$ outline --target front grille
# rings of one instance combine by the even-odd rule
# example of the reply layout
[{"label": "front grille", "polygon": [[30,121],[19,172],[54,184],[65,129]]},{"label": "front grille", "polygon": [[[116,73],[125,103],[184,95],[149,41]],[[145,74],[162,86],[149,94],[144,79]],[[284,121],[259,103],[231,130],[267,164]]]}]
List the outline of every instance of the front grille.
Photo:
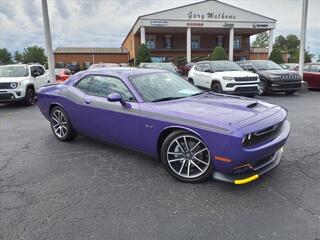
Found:
[{"label": "front grille", "polygon": [[0,100],[9,100],[14,99],[14,95],[11,93],[7,93],[1,94],[0,92]]},{"label": "front grille", "polygon": [[296,80],[300,79],[300,75],[296,74],[292,74],[294,75],[279,75],[280,80],[281,79],[290,80]]},{"label": "front grille", "polygon": [[11,89],[10,83],[0,83],[0,89]]},{"label": "front grille", "polygon": [[244,93],[253,92],[257,92],[258,90],[259,89],[255,86],[251,86],[253,87],[237,87],[234,92],[237,93]]},{"label": "front grille", "polygon": [[271,141],[278,136],[282,128],[283,124],[283,122],[274,125],[258,131],[251,134],[251,136],[250,140],[246,140],[243,144],[245,147],[250,147],[258,145],[262,143],[268,142]]},{"label": "front grille", "polygon": [[242,81],[244,82],[253,81],[257,81],[258,79],[258,77],[235,77],[235,81],[240,81],[238,82]]}]

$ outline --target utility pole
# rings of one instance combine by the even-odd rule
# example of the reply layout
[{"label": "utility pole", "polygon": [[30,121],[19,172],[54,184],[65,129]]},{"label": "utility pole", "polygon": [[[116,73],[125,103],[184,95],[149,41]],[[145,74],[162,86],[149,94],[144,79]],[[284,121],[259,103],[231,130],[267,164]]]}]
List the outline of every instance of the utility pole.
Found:
[{"label": "utility pole", "polygon": [[47,0],[42,0],[42,10],[43,16],[44,28],[46,44],[47,61],[48,61],[49,72],[50,82],[55,82],[55,72],[54,68],[55,66],[54,62],[54,58],[52,46],[52,42],[50,28],[49,17],[48,13]]},{"label": "utility pole", "polygon": [[301,25],[301,31],[300,42],[300,46],[299,65],[299,73],[303,81],[303,73],[305,49],[306,32],[307,24],[307,16],[308,4],[308,0],[303,0],[302,16]]}]

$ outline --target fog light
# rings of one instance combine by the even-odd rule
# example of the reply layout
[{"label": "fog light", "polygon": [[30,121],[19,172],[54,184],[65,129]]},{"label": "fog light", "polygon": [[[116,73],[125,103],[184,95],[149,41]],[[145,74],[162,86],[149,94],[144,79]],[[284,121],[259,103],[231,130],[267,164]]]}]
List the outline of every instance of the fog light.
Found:
[{"label": "fog light", "polygon": [[17,91],[15,92],[17,96],[21,96],[21,92],[19,91]]}]

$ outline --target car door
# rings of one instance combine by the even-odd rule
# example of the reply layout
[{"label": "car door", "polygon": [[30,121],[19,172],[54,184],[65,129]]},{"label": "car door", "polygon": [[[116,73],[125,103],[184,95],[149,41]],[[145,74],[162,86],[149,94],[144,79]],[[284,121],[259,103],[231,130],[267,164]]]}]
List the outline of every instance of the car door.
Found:
[{"label": "car door", "polygon": [[[135,99],[130,91],[121,79],[115,77],[95,75],[93,79],[92,83],[87,94],[84,96],[81,108],[81,112],[83,116],[81,128],[90,136],[114,143],[120,144],[132,148],[140,149],[141,145],[141,125],[140,117],[138,116],[140,109],[139,103]],[[125,101],[130,104],[130,108],[124,107],[118,102],[110,102],[107,100],[107,96],[112,93],[119,93]]]},{"label": "car door", "polygon": [[213,71],[210,65],[210,64],[207,63],[203,65],[202,77],[203,87],[210,89],[211,87],[211,83],[213,79]]},{"label": "car door", "polygon": [[203,64],[199,63],[201,64],[197,64],[197,66],[195,66],[193,73],[193,80],[195,85],[198,86],[203,87],[204,84],[203,83],[202,73],[203,69]]},{"label": "car door", "polygon": [[308,82],[309,87],[314,88],[319,88],[320,86],[320,71],[319,73],[320,67],[316,65],[307,65],[308,67],[308,69],[304,71],[304,81]]},{"label": "car door", "polygon": [[40,87],[48,82],[45,72],[45,69],[41,66],[32,66],[30,69],[32,74],[31,75],[32,79],[33,77],[33,81],[35,88],[35,89],[37,92]]}]

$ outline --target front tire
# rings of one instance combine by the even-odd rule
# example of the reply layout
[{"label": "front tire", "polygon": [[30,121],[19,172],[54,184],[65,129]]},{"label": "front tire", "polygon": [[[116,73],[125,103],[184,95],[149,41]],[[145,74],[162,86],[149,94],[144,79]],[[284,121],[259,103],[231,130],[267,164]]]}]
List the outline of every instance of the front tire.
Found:
[{"label": "front tire", "polygon": [[63,141],[69,141],[73,140],[76,136],[77,135],[70,122],[69,118],[66,113],[61,107],[57,106],[52,109],[52,110],[50,114],[50,118],[51,128],[53,133],[58,140]]},{"label": "front tire", "polygon": [[201,182],[209,178],[212,172],[212,165],[209,151],[205,143],[196,135],[192,133],[185,131],[179,130],[171,133],[165,140],[162,145],[161,152],[161,159],[165,166],[168,173],[178,180],[184,182],[194,183],[197,182]]},{"label": "front tire", "polygon": [[31,106],[35,104],[35,93],[34,89],[29,87],[30,88],[27,88],[25,97],[23,101],[24,105],[27,106]]},{"label": "front tire", "polygon": [[223,92],[222,89],[221,84],[217,82],[213,82],[215,83],[212,83],[211,87],[211,91],[218,93],[222,93]]},{"label": "front tire", "polygon": [[188,82],[192,84],[193,86],[194,84],[194,82],[192,78],[188,78]]},{"label": "front tire", "polygon": [[268,93],[268,87],[266,82],[265,81],[261,81],[258,87],[258,94],[262,96],[266,96]]}]

